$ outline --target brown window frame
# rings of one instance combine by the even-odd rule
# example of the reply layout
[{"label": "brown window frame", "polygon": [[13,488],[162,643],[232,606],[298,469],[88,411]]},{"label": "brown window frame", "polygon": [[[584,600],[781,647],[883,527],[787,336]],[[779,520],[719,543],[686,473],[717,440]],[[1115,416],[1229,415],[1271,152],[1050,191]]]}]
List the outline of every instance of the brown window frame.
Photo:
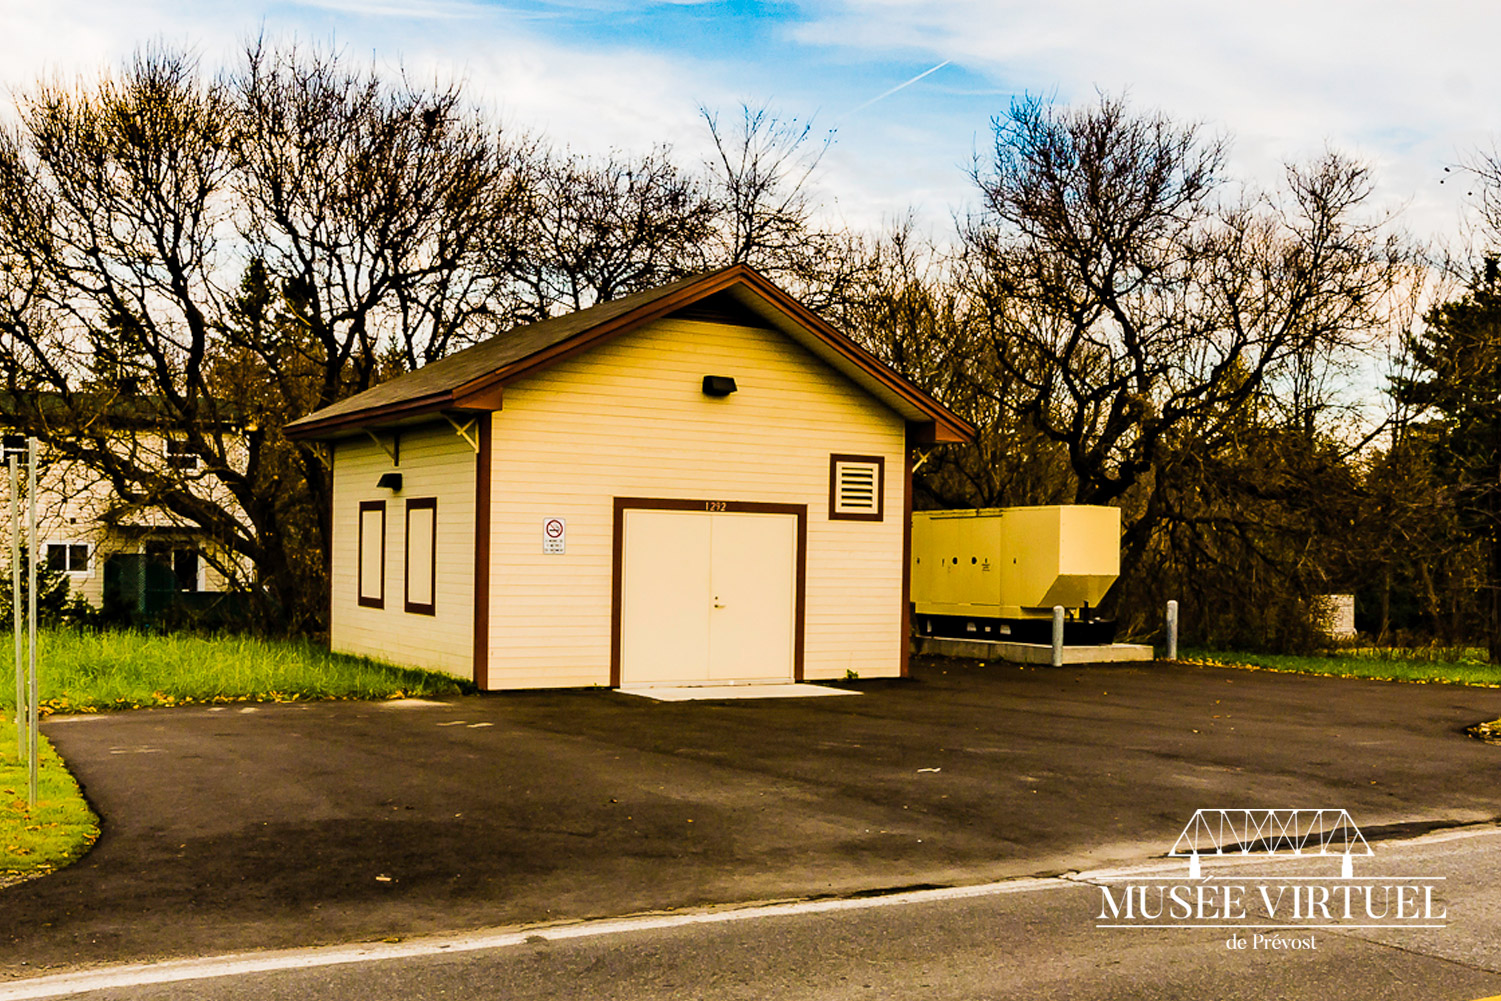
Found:
[{"label": "brown window frame", "polygon": [[[363,607],[381,609],[385,607],[384,598],[386,575],[386,502],[383,500],[359,502],[359,509],[357,535],[357,557],[356,590],[358,604]],[[380,544],[381,564],[379,577],[380,593],[375,597],[367,597],[363,592],[363,573],[365,512],[378,510],[381,515]]]},{"label": "brown window frame", "polygon": [[[430,615],[435,615],[436,583],[436,569],[437,499],[433,497],[407,499],[405,506],[404,522],[405,526],[403,559],[404,587],[404,608],[407,613]],[[432,536],[430,550],[430,595],[432,600],[427,603],[414,602],[410,599],[412,574],[410,541],[411,537],[410,513],[414,510],[432,510]]]},{"label": "brown window frame", "polygon": [[[828,516],[830,521],[856,521],[879,522],[884,521],[884,477],[885,456],[876,455],[831,454],[829,466],[829,493]],[[839,485],[838,476],[838,467],[841,462],[872,464],[876,466],[875,500],[876,508],[874,512],[841,512],[837,510]]]}]

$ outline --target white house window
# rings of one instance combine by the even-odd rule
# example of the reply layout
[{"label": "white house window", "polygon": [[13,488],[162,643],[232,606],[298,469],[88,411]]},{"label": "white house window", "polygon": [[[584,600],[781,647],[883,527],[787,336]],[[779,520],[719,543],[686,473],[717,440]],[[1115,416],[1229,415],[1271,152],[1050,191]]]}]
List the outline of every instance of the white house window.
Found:
[{"label": "white house window", "polygon": [[385,549],[386,505],[384,501],[366,501],[359,504],[358,566],[357,570],[358,604],[367,607],[384,608]]},{"label": "white house window", "polygon": [[831,455],[830,468],[830,503],[829,516],[831,520],[854,520],[881,521],[883,517],[882,501],[884,486],[884,456]]},{"label": "white house window", "polygon": [[189,470],[198,469],[199,457],[191,452],[187,442],[179,439],[168,439],[166,443],[167,449],[167,466],[172,469]]},{"label": "white house window", "polygon": [[91,546],[87,544],[58,542],[46,544],[46,560],[49,570],[77,574],[86,574],[90,572],[91,564]]}]

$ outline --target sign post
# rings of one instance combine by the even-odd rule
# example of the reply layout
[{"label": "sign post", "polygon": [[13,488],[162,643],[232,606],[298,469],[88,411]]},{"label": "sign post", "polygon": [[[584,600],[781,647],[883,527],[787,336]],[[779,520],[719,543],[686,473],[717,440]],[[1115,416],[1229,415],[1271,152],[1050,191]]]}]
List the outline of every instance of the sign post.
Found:
[{"label": "sign post", "polygon": [[[0,453],[5,459],[9,475],[9,490],[12,619],[16,684],[16,720],[18,756],[26,758],[28,774],[28,809],[35,809],[38,794],[39,742],[39,706],[37,664],[37,464],[39,445],[38,439],[6,434],[0,441]],[[19,464],[24,458],[27,469],[27,532],[25,550],[27,567],[24,591],[28,658],[23,660],[22,638],[23,622],[22,599],[23,594]]]},{"label": "sign post", "polygon": [[26,755],[26,716],[25,677],[23,663],[21,592],[19,493],[18,458],[15,452],[7,449],[7,460],[9,475],[9,501],[11,556],[11,587],[16,695],[16,709],[15,722],[18,752],[18,760]]},{"label": "sign post", "polygon": [[28,804],[30,810],[35,808],[38,794],[39,745],[39,716],[37,662],[37,463],[38,441],[33,437],[27,439],[28,493],[28,593],[29,719]]}]

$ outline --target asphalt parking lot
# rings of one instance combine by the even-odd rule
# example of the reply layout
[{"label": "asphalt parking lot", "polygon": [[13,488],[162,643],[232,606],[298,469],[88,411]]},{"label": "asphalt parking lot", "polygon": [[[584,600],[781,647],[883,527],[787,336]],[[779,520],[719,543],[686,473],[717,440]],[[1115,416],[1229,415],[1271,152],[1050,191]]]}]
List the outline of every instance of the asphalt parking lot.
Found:
[{"label": "asphalt parking lot", "polygon": [[852,683],[861,697],[660,703],[604,690],[484,695],[434,703],[328,703],[169,709],[49,720],[45,731],[73,767],[105,825],[99,844],[80,864],[46,878],[0,890],[0,967],[11,977],[84,964],[399,936],[442,930],[632,913],[715,902],[766,900],[970,882],[1126,861],[1164,853],[1195,809],[1206,807],[1344,807],[1370,836],[1501,817],[1501,749],[1465,737],[1464,726],[1501,715],[1501,690],[1381,683],[1156,664],[1049,669],[917,659],[912,680]]}]

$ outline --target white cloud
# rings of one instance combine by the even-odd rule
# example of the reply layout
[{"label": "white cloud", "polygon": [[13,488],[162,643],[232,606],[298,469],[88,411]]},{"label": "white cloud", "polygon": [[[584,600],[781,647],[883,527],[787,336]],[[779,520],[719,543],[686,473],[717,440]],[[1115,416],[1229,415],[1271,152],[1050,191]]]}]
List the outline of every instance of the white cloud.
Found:
[{"label": "white cloud", "polygon": [[[352,56],[372,55],[385,67],[402,66],[418,79],[463,79],[474,99],[498,110],[507,124],[590,152],[671,142],[688,162],[707,152],[698,105],[732,111],[742,98],[839,130],[818,182],[832,212],[856,226],[875,226],[914,205],[936,231],[970,198],[963,167],[990,143],[989,116],[1004,112],[1009,96],[1024,91],[1089,101],[1095,89],[1130,92],[1136,104],[1233,132],[1235,171],[1269,187],[1280,181],[1282,162],[1317,155],[1327,144],[1361,155],[1376,167],[1385,206],[1406,206],[1405,223],[1423,234],[1457,230],[1463,182],[1439,185],[1443,168],[1501,131],[1501,62],[1491,58],[1501,10],[1451,1],[1419,7],[1391,0],[1354,5],[1325,0],[1224,4],[1170,0],[1020,2],[1016,0],[810,0],[799,20],[786,20],[782,61],[770,71],[732,53],[707,56],[680,42],[612,42],[608,26],[631,9],[625,0],[586,0],[522,10],[471,0],[278,0],[263,3],[69,0],[40,4],[0,0],[0,83],[24,90],[41,76],[91,76],[153,39],[195,50],[208,68],[230,62],[246,39],[258,34],[338,46]],[[945,59],[954,63],[860,110],[859,105]],[[596,29],[580,41],[579,22]]]},{"label": "white cloud", "polygon": [[1387,0],[1356,5],[1325,0],[1265,0],[1256,4],[1216,4],[1193,0],[1138,0],[1132,3],[1067,0],[1044,4],[989,0],[953,0],[942,5],[902,0],[834,0],[814,5],[817,13],[796,32],[804,44],[856,49],[869,55],[900,54],[917,62],[946,59],[995,81],[999,89],[1057,95],[1064,101],[1090,100],[1096,88],[1115,93],[1128,90],[1136,103],[1234,133],[1234,165],[1263,184],[1277,183],[1282,162],[1316,156],[1326,144],[1358,154],[1376,166],[1385,206],[1409,205],[1404,221],[1421,232],[1452,231],[1463,192],[1439,186],[1442,168],[1501,129],[1501,107],[1492,99],[1501,89],[1501,64],[1493,54],[1501,8],[1454,2],[1419,5]]},{"label": "white cloud", "polygon": [[499,109],[510,126],[538,132],[585,149],[644,148],[658,141],[690,141],[697,133],[697,103],[718,104],[726,98],[688,58],[636,50],[578,46],[546,36],[534,16],[474,3],[437,0],[302,0],[289,6],[254,8],[227,2],[183,6],[162,1],[124,5],[106,0],[63,0],[44,6],[0,0],[0,21],[8,28],[0,40],[0,84],[24,91],[42,77],[90,77],[123,61],[141,44],[158,40],[199,54],[208,70],[232,63],[245,41],[264,31],[269,38],[335,46],[355,59],[368,52],[385,68],[402,68],[416,79],[463,80],[472,100]]}]

